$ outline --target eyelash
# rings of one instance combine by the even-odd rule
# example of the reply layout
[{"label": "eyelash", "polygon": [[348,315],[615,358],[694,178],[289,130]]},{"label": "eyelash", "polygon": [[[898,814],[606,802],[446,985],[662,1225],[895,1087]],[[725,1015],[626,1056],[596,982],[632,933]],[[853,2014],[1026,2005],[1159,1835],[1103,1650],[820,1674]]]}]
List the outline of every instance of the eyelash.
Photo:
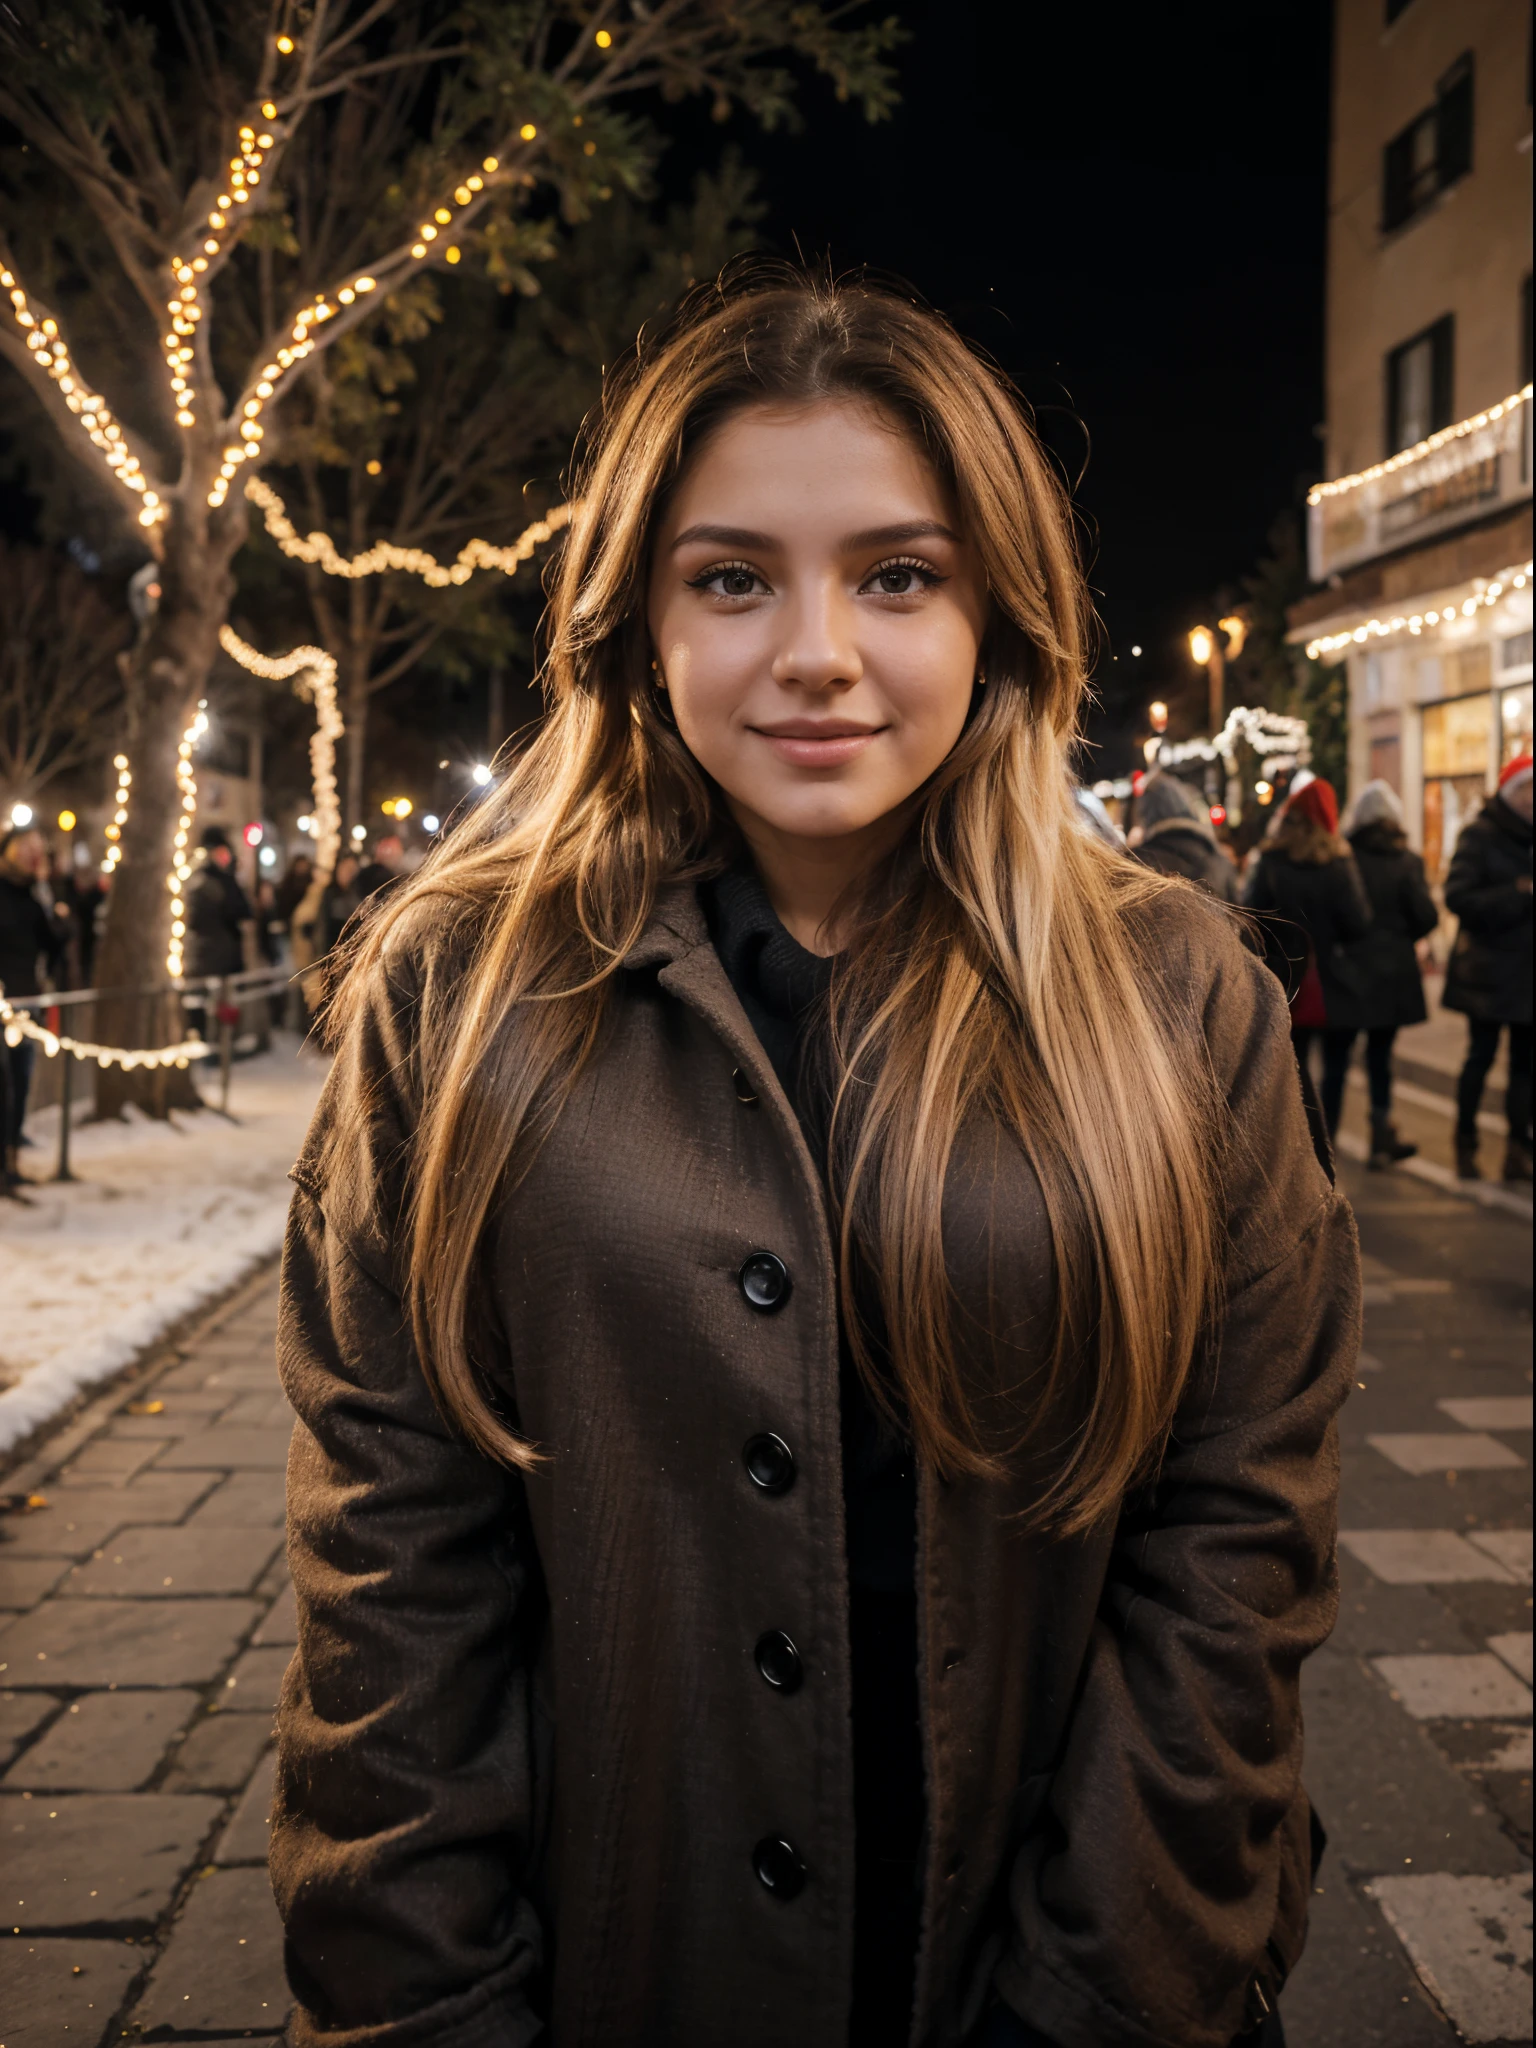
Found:
[{"label": "eyelash", "polygon": [[[871,569],[861,589],[883,574],[893,570],[904,569],[916,576],[925,588],[933,588],[946,580],[932,565],[912,556],[900,556],[883,560]],[[762,580],[760,573],[752,564],[743,561],[731,560],[711,565],[688,581],[688,587],[705,592],[719,578],[730,573],[744,574]],[[730,602],[731,593],[714,593]]]}]

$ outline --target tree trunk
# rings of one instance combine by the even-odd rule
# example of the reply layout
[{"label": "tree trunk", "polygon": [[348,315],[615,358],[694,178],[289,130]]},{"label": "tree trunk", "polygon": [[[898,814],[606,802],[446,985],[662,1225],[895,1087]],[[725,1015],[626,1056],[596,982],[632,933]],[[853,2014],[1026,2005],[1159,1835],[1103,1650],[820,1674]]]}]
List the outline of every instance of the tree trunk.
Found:
[{"label": "tree trunk", "polygon": [[[98,986],[116,992],[98,1004],[94,1035],[101,1043],[135,1048],[178,1040],[186,1033],[180,998],[165,988],[171,915],[167,876],[171,871],[180,800],[176,777],[179,744],[207,685],[234,587],[230,564],[245,535],[245,500],[237,493],[223,510],[212,515],[201,502],[189,513],[185,497],[173,498],[163,532],[159,603],[125,666],[129,758],[132,781],[96,972]],[[110,1066],[97,1073],[97,1116],[117,1116],[129,1100],[162,1117],[172,1108],[198,1106],[193,1070],[161,1069],[128,1073]],[[158,995],[128,993],[157,986]]]},{"label": "tree trunk", "polygon": [[349,828],[359,825],[367,827],[366,755],[371,641],[354,634],[349,639],[345,655],[346,673],[343,702],[346,755],[346,803],[342,846],[344,851],[356,845]]}]

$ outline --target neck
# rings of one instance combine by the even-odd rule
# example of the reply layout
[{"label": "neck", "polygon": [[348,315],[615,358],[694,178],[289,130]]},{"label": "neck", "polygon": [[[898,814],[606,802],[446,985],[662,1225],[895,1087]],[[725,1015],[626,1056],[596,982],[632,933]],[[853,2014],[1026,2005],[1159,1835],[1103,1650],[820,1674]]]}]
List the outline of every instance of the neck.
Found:
[{"label": "neck", "polygon": [[855,832],[826,838],[786,833],[734,804],[733,809],[773,910],[792,937],[809,951],[825,958],[840,950],[845,938],[839,911],[851,887],[899,843],[909,821],[905,812],[892,813]]}]

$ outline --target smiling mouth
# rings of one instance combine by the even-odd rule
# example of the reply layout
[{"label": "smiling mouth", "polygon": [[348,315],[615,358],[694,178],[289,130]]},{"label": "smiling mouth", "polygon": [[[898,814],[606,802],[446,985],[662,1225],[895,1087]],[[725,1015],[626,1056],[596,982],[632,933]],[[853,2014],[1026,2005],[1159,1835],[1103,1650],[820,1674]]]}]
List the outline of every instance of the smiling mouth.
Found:
[{"label": "smiling mouth", "polygon": [[781,758],[792,765],[807,767],[836,767],[856,758],[885,728],[835,720],[792,720],[769,726],[751,727],[752,731],[767,742]]}]

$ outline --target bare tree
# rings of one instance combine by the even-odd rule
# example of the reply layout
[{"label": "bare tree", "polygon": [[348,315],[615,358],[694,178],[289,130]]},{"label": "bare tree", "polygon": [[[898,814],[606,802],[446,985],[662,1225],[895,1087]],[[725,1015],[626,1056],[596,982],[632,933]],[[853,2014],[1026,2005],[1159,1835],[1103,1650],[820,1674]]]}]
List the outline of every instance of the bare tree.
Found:
[{"label": "bare tree", "polygon": [[[0,11],[0,114],[24,146],[5,157],[14,247],[0,252],[10,316],[0,301],[0,351],[25,378],[71,453],[111,470],[124,508],[160,560],[160,606],[127,663],[127,741],[135,782],[99,973],[105,983],[132,983],[165,957],[177,742],[206,681],[234,587],[232,563],[248,532],[243,480],[281,452],[292,397],[337,345],[373,320],[378,303],[459,260],[519,289],[559,253],[563,232],[621,189],[641,191],[659,145],[643,107],[703,93],[722,117],[738,103],[768,126],[790,117],[795,90],[784,57],[812,65],[875,119],[890,105],[893,23],[853,24],[858,7],[821,0],[264,0],[180,0],[168,10],[141,0],[14,0]],[[139,1043],[140,1012],[103,1010],[101,1035]]]},{"label": "bare tree", "polygon": [[49,549],[15,546],[0,539],[0,807],[7,816],[14,801],[31,798],[100,761],[116,730],[124,695],[118,657],[131,635],[126,614],[109,603],[96,583],[69,559]]}]

